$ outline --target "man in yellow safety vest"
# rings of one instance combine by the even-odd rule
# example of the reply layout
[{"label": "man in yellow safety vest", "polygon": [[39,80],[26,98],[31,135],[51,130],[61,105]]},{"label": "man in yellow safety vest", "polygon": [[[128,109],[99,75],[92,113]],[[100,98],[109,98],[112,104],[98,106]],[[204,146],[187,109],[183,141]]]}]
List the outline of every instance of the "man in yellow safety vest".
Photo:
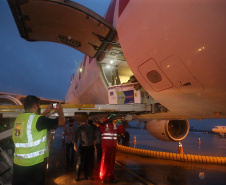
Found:
[{"label": "man in yellow safety vest", "polygon": [[[24,106],[25,112],[21,114],[16,118],[13,129],[12,137],[15,147],[12,185],[45,185],[45,175],[47,160],[47,158],[49,155],[47,139],[47,130],[56,129],[57,126],[65,126],[65,119],[63,111],[61,104],[57,104],[56,108],[52,108],[52,104],[49,105],[42,115],[40,115],[40,100],[37,96],[28,95],[24,101]],[[51,119],[45,116],[52,112],[57,112],[60,117],[57,119]]]}]

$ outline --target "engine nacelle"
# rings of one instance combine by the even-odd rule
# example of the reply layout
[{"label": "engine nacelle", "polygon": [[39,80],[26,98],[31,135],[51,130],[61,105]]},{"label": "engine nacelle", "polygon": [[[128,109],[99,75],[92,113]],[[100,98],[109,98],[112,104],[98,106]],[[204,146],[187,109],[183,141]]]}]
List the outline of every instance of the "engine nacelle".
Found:
[{"label": "engine nacelle", "polygon": [[160,140],[170,142],[178,142],[182,140],[188,135],[190,126],[188,120],[150,120],[152,121],[147,121],[146,125],[146,129],[150,135],[151,135]]}]

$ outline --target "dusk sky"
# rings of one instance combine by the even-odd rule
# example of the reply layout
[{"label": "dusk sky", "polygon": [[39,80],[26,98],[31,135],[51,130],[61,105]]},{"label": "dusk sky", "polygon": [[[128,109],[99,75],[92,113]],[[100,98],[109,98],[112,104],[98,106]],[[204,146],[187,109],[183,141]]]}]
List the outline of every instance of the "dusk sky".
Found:
[{"label": "dusk sky", "polygon": [[[70,85],[71,75],[76,72],[84,56],[82,53],[70,47],[56,43],[46,42],[29,42],[21,38],[8,4],[6,0],[2,0],[0,3],[0,77],[0,92],[15,93],[25,95],[30,94],[45,98],[63,100]],[[102,16],[104,16],[111,0],[73,0],[76,2],[92,10]],[[226,125],[226,120],[201,120],[203,121],[196,120],[190,121],[191,125],[198,129],[210,129],[215,125]]]},{"label": "dusk sky", "polygon": [[[6,0],[0,1],[0,43],[1,41],[0,50],[0,92],[14,93],[19,94],[26,95],[30,94],[45,98],[63,100],[70,85],[71,75],[76,72],[84,56],[82,53],[70,47],[61,44],[48,42],[29,42],[21,38],[8,4]],[[104,16],[107,9],[110,3],[110,0],[73,0],[76,2],[92,10],[102,16]]]}]

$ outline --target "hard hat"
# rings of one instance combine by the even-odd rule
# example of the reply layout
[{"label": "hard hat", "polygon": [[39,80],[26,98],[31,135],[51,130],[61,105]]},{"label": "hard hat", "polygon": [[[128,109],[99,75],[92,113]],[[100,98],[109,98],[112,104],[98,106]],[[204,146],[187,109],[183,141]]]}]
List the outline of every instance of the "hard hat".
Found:
[{"label": "hard hat", "polygon": [[117,115],[114,114],[111,114],[108,118],[109,119],[113,118]]},{"label": "hard hat", "polygon": [[122,121],[118,119],[117,122],[120,126],[122,123]]}]

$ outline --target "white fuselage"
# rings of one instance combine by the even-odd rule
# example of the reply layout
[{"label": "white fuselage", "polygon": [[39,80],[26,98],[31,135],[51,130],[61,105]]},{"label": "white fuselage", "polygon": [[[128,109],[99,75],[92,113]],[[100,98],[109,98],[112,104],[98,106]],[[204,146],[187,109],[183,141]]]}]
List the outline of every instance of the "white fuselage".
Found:
[{"label": "white fuselage", "polygon": [[[121,11],[122,1],[117,0],[113,0],[114,5],[113,24],[117,31],[122,50],[126,60],[131,70],[145,90],[155,99],[170,111],[165,114],[161,114],[161,117],[182,119],[193,118],[226,118],[226,98],[225,94],[226,90],[226,79],[225,77],[226,67],[225,63],[226,59],[225,51],[226,45],[226,39],[225,35],[226,27],[226,2],[213,0],[201,1],[190,0],[176,1],[130,0]],[[90,63],[86,61],[85,70],[80,80],[77,73],[65,98],[66,103],[108,103],[107,94],[107,85],[95,59]],[[88,56],[84,60],[89,60]]]},{"label": "white fuselage", "polygon": [[216,126],[211,130],[214,132],[222,136],[226,136],[226,126]]}]

